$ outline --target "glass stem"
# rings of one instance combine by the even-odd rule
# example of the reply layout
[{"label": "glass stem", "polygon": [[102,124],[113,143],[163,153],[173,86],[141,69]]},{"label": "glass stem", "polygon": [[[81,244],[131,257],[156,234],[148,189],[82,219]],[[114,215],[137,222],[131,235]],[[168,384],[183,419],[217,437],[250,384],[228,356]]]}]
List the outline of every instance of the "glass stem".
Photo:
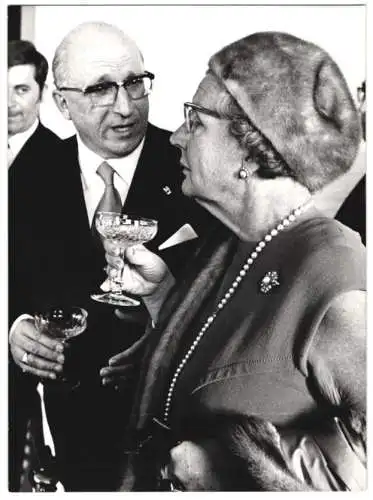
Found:
[{"label": "glass stem", "polygon": [[121,282],[122,282],[121,278],[123,273],[124,261],[124,256],[125,248],[121,247],[120,246],[118,258],[119,257],[122,259],[123,265],[117,272],[115,277],[110,277],[110,284],[111,292],[109,293],[112,293],[117,296],[122,294]]}]

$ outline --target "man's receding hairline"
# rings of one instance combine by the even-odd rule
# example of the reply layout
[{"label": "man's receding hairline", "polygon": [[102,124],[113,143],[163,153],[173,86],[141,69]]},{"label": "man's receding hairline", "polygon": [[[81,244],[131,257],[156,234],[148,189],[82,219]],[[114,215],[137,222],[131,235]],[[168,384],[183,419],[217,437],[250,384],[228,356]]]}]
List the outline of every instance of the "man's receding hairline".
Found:
[{"label": "man's receding hairline", "polygon": [[65,45],[66,47],[71,45],[83,35],[92,31],[95,35],[109,33],[114,35],[118,35],[124,42],[135,47],[142,57],[141,51],[135,41],[121,29],[114,25],[108,23],[102,22],[96,21],[98,22],[88,22],[80,24],[69,32],[62,41],[61,44]]},{"label": "man's receding hairline", "polygon": [[56,74],[54,75],[56,81],[57,74],[62,65],[64,72],[67,70],[66,63],[67,65],[67,56],[70,50],[74,50],[74,43],[87,33],[89,31],[93,32],[97,35],[98,30],[102,34],[108,33],[116,35],[126,44],[135,48],[143,64],[144,62],[144,58],[142,53],[136,42],[120,28],[118,26],[108,23],[100,21],[89,21],[80,24],[68,32],[62,40],[55,51],[54,62],[57,63],[52,65],[52,70],[55,70]]},{"label": "man's receding hairline", "polygon": [[121,29],[114,25],[108,23],[97,21],[92,21],[79,24],[68,33],[67,33],[58,46],[55,53],[59,61],[63,60],[66,65],[66,55],[73,46],[76,41],[80,39],[85,34],[90,31],[97,33],[97,29],[101,34],[108,33],[118,35],[126,44],[134,47],[138,53],[142,62],[144,62],[144,58],[142,53],[136,42]]}]

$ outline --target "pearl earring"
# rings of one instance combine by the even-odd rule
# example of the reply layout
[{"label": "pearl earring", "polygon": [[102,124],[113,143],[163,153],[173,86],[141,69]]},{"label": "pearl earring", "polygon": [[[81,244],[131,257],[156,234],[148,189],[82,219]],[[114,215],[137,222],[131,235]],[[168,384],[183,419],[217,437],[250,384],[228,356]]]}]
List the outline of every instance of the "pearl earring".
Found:
[{"label": "pearl earring", "polygon": [[238,174],[239,178],[243,180],[247,179],[247,178],[249,174],[248,170],[244,167],[241,167]]}]

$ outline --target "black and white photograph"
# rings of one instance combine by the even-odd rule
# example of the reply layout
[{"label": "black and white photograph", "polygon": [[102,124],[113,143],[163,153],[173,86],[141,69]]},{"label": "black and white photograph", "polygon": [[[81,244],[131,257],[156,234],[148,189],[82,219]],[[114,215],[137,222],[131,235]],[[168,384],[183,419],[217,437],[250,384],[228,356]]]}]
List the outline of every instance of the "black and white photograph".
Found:
[{"label": "black and white photograph", "polygon": [[368,494],[367,398],[366,107],[368,27],[367,2],[153,4],[4,4],[4,81],[2,153],[9,166],[3,180],[3,348],[3,491],[8,492],[309,492],[347,492]]}]

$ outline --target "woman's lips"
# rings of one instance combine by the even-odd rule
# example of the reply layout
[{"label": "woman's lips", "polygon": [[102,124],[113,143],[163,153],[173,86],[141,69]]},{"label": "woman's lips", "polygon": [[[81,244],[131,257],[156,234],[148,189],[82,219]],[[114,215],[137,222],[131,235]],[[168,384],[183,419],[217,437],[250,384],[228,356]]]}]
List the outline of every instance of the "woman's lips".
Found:
[{"label": "woman's lips", "polygon": [[188,166],[182,161],[180,161],[180,164],[183,170],[188,170],[188,171],[190,170]]}]

